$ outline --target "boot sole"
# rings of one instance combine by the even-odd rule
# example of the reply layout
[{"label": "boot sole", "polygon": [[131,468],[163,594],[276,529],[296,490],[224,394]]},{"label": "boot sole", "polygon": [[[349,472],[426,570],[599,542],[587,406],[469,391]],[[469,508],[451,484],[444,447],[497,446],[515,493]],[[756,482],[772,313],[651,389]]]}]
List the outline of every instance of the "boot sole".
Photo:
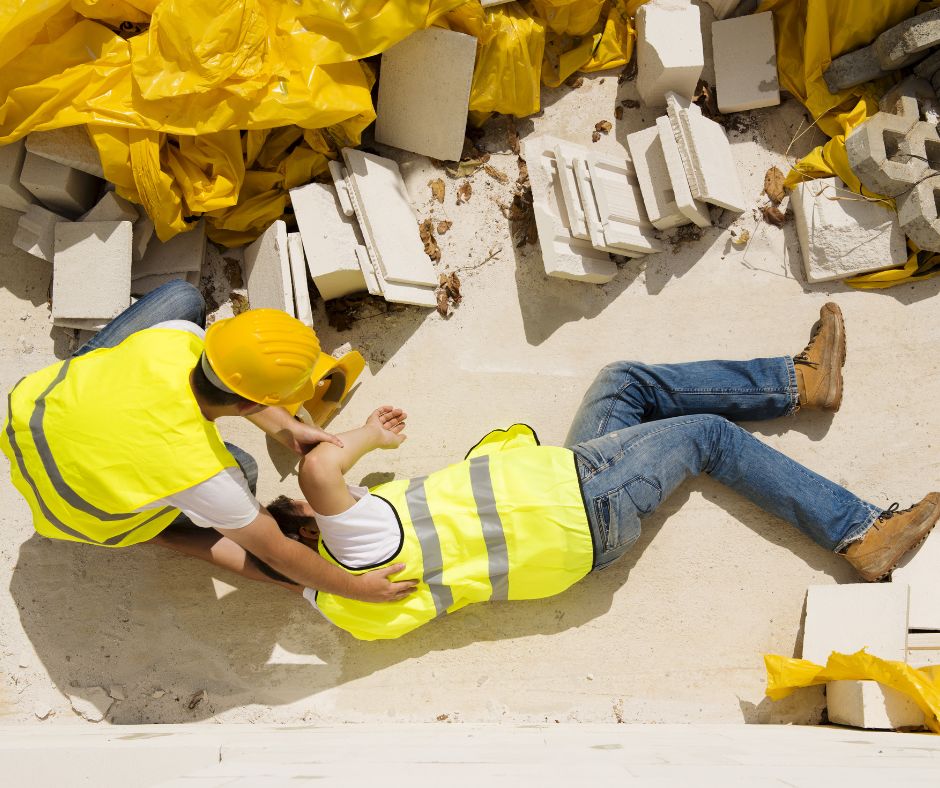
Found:
[{"label": "boot sole", "polygon": [[838,305],[832,303],[832,309],[827,310],[836,317],[836,325],[835,332],[841,358],[838,367],[834,363],[829,365],[829,389],[832,393],[825,401],[824,408],[834,412],[840,409],[843,395],[842,374],[841,370],[845,363],[847,346],[843,315]]}]

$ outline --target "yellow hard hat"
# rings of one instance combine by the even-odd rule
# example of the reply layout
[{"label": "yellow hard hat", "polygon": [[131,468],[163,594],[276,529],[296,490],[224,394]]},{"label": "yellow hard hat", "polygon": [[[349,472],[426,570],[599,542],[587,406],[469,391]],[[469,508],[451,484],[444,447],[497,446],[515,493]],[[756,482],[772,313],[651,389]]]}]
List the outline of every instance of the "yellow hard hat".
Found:
[{"label": "yellow hard hat", "polygon": [[327,371],[332,358],[321,353],[319,342],[313,329],[283,311],[275,309],[253,309],[234,317],[216,321],[207,329],[205,341],[205,356],[211,368],[206,372],[212,382],[256,403],[271,406],[282,406],[304,401],[312,396],[320,367]]}]

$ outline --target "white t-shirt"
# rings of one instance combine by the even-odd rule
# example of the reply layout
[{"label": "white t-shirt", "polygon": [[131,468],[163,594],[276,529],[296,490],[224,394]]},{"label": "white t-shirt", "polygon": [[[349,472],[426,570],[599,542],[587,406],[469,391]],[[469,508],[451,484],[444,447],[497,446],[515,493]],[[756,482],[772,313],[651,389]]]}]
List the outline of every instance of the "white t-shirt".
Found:
[{"label": "white t-shirt", "polygon": [[[150,509],[157,507],[169,506],[178,509],[196,525],[208,528],[232,529],[246,526],[258,516],[261,506],[250,490],[247,480],[239,467],[226,468],[203,482],[167,497],[157,500],[143,508]],[[205,332],[198,324],[176,320],[156,324],[153,328],[166,328],[187,331],[204,340]],[[185,462],[185,458],[180,458],[180,462]]]}]

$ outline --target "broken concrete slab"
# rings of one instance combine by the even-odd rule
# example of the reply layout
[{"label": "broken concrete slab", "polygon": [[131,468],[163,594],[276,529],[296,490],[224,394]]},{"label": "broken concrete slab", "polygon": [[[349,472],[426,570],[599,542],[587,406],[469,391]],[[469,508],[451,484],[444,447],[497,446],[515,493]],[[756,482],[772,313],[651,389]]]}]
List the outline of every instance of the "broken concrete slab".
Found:
[{"label": "broken concrete slab", "polygon": [[293,291],[290,266],[286,222],[277,219],[255,242],[244,249],[244,271],[250,309],[264,308],[277,309],[295,317]]},{"label": "broken concrete slab", "polygon": [[81,217],[80,221],[127,221],[136,222],[139,218],[140,214],[135,206],[112,191],[107,191],[97,204]]},{"label": "broken concrete slab", "polygon": [[305,252],[306,263],[312,279],[323,300],[331,300],[367,289],[367,282],[358,260],[357,251],[363,243],[356,220],[344,214],[336,192],[329,184],[311,183],[290,190],[290,196]]},{"label": "broken concrete slab", "polygon": [[99,722],[104,720],[114,701],[110,696],[107,691],[100,687],[78,688],[66,695],[73,711],[87,721],[92,722]]},{"label": "broken concrete slab", "polygon": [[838,57],[833,61],[823,74],[824,79],[830,92],[835,94],[847,89],[885,76],[889,73],[881,67],[874,45],[870,45]]},{"label": "broken concrete slab", "polygon": [[163,243],[157,238],[152,239],[140,261],[135,263],[133,269],[134,279],[161,274],[175,274],[188,271],[201,271],[205,256],[206,240],[204,220],[200,220],[188,231],[177,235]]},{"label": "broken concrete slab", "polygon": [[32,255],[48,262],[53,262],[55,243],[55,227],[58,223],[69,221],[63,217],[37,204],[29,206],[19,218],[14,236],[12,240],[13,245]]},{"label": "broken concrete slab", "polygon": [[28,135],[26,139],[26,147],[28,151],[71,168],[79,170],[102,179],[105,177],[99,154],[84,125],[80,125],[52,130],[35,132]]},{"label": "broken concrete slab", "polygon": [[801,182],[791,193],[791,205],[795,217],[807,281],[820,282],[836,280],[859,274],[903,265],[907,258],[906,242],[896,214],[888,206],[849,191],[838,177]]},{"label": "broken concrete slab", "polygon": [[672,126],[668,117],[663,116],[657,119],[657,131],[666,164],[675,201],[680,212],[690,221],[699,227],[711,227],[711,218],[707,205],[695,199],[692,193],[678,144]]},{"label": "broken concrete slab", "polygon": [[0,206],[22,212],[37,201],[32,193],[21,184],[20,177],[26,153],[24,139],[0,146]]},{"label": "broken concrete slab", "polygon": [[898,197],[896,201],[898,214],[898,220],[903,231],[919,248],[932,251],[940,251],[940,210],[937,205],[940,200],[940,174],[926,177],[920,181],[909,191]]},{"label": "broken concrete slab", "polygon": [[889,89],[879,101],[879,111],[930,123],[935,126],[940,118],[940,107],[935,90],[927,80],[914,76],[909,76]]},{"label": "broken concrete slab", "polygon": [[463,33],[434,27],[417,31],[385,51],[382,55],[374,137],[378,142],[441,160],[459,160],[463,149],[471,86],[477,49],[477,38]]},{"label": "broken concrete slab", "polygon": [[693,95],[704,66],[704,54],[700,23],[700,9],[686,0],[652,0],[640,6],[636,12],[637,37],[636,48],[637,68],[636,87],[644,104],[648,106],[664,106],[666,93],[670,91],[689,97]]},{"label": "broken concrete slab", "polygon": [[288,234],[287,238],[288,254],[293,292],[295,316],[306,325],[313,327],[313,316],[307,280],[307,270],[301,234],[297,232]]},{"label": "broken concrete slab", "polygon": [[874,193],[887,196],[896,196],[907,190],[926,175],[928,167],[926,160],[913,158],[902,150],[902,143],[918,122],[914,117],[878,112],[847,135],[845,143],[849,163],[853,171],[865,187]]},{"label": "broken concrete slab", "polygon": [[712,33],[718,109],[723,113],[736,112],[779,105],[780,98],[774,30],[773,14],[770,11],[717,22],[712,25]]},{"label": "broken concrete slab", "polygon": [[53,321],[60,319],[84,318],[110,320],[128,307],[130,302],[132,226],[131,221],[113,222],[78,222],[58,223],[55,227],[55,245],[53,279],[52,312]]},{"label": "broken concrete slab", "polygon": [[831,723],[869,729],[884,729],[915,728],[924,726],[924,713],[912,698],[896,690],[874,681],[862,680],[858,681],[837,681],[827,682],[827,702],[828,716]]},{"label": "broken concrete slab", "polygon": [[872,584],[857,583],[837,585],[810,586],[807,591],[802,658],[825,667],[831,653],[852,654],[864,648],[870,654],[886,660],[904,661],[907,649],[908,589],[906,585],[887,583]]},{"label": "broken concrete slab", "polygon": [[102,184],[101,180],[89,174],[31,153],[27,149],[20,177],[22,185],[29,191],[45,206],[69,218],[76,218],[90,209],[96,201]]},{"label": "broken concrete slab", "polygon": [[886,70],[902,68],[920,59],[919,54],[924,51],[940,44],[940,9],[936,9],[910,18],[881,33],[875,41],[873,46],[881,67]]},{"label": "broken concrete slab", "polygon": [[[935,529],[919,547],[908,552],[901,560],[892,574],[892,582],[909,585],[910,590],[910,609],[908,621],[909,629],[940,630],[940,530]],[[936,647],[940,649],[940,635],[938,633]],[[914,646],[909,642],[909,648]]]},{"label": "broken concrete slab", "polygon": [[690,219],[681,212],[677,204],[657,125],[628,135],[627,142],[648,217],[652,225],[658,229],[665,230],[690,223]]},{"label": "broken concrete slab", "polygon": [[339,161],[328,161],[328,168],[332,178],[335,191],[341,208],[344,215],[350,217],[354,216],[355,214],[351,199],[349,195],[349,189],[346,169]]}]

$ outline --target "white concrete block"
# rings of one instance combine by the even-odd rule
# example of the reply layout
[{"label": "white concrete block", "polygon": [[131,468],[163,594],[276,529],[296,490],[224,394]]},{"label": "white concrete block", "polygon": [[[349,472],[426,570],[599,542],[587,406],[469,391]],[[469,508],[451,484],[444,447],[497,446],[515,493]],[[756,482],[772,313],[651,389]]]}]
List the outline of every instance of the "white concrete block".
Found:
[{"label": "white concrete block", "polygon": [[583,147],[557,140],[551,140],[555,142],[554,148],[555,162],[563,199],[562,203],[566,216],[564,217],[572,235],[576,238],[587,240],[591,240],[574,165],[575,159],[586,157],[587,151]]},{"label": "white concrete block", "polygon": [[717,123],[703,116],[699,108],[673,91],[666,95],[667,112],[679,149],[693,196],[698,200],[709,203],[740,213],[745,209],[745,202],[730,144],[723,128]]},{"label": "white concrete block", "polygon": [[621,250],[626,250],[627,254],[638,253],[647,254],[661,251],[662,247],[648,218],[637,178],[632,165],[626,159],[590,153],[585,161],[589,174],[591,187],[606,246]]},{"label": "white concrete block", "polygon": [[674,135],[673,129],[668,117],[663,116],[657,119],[657,131],[671,185],[674,198],[679,211],[690,221],[701,228],[712,226],[708,206],[693,197],[688,179],[677,142]]},{"label": "white concrete block", "polygon": [[20,178],[22,184],[28,190],[45,206],[70,218],[74,218],[88,211],[96,201],[102,184],[101,180],[89,174],[31,153],[27,149]]},{"label": "white concrete block", "polygon": [[854,681],[827,681],[827,702],[829,722],[867,729],[891,729],[920,727],[924,725],[924,713],[911,697],[875,681],[864,680]]},{"label": "white concrete block", "polygon": [[657,125],[653,127],[627,135],[627,143],[649,220],[653,226],[661,230],[665,230],[690,223],[690,219],[679,209],[667,166]]},{"label": "white concrete block", "polygon": [[45,158],[103,179],[104,175],[98,151],[88,134],[86,125],[75,126],[46,131],[33,132],[26,137],[26,150]]},{"label": "white concrete block", "polygon": [[55,227],[57,223],[69,221],[63,217],[48,210],[37,204],[29,206],[19,218],[12,241],[13,245],[41,259],[49,262],[53,262],[55,243]]},{"label": "white concrete block", "polygon": [[82,318],[111,320],[130,305],[132,224],[126,221],[120,222],[78,222],[58,223],[55,228],[55,248],[53,277],[52,320]]},{"label": "white concrete block", "polygon": [[344,215],[352,218],[355,214],[349,192],[346,169],[340,162],[332,160],[328,162],[328,168],[331,175],[338,200]]},{"label": "white concrete block", "polygon": [[139,218],[140,214],[133,204],[111,191],[107,191],[94,207],[81,217],[81,221],[127,221],[136,222]]},{"label": "white concrete block", "polygon": [[250,309],[269,308],[282,310],[295,317],[290,264],[288,253],[287,231],[285,221],[277,220],[253,243],[244,249],[244,269]]},{"label": "white concrete block", "polygon": [[909,649],[907,653],[907,663],[918,668],[940,666],[940,648],[930,649]]},{"label": "white concrete block", "polygon": [[105,327],[109,321],[94,318],[90,319],[72,318],[57,318],[54,324],[59,327],[91,332],[96,333]]},{"label": "white concrete block", "polygon": [[347,167],[347,178],[361,228],[384,279],[394,282],[437,288],[438,278],[420,238],[417,220],[397,164],[392,160],[350,148],[342,150]]},{"label": "white concrete block", "polygon": [[713,23],[712,33],[718,109],[724,113],[734,112],[779,105],[780,96],[772,12],[768,11]]},{"label": "white concrete block", "polygon": [[[918,548],[907,553],[892,574],[892,581],[908,585],[910,589],[910,609],[908,623],[910,629],[940,630],[940,529],[935,528]],[[940,648],[940,636],[938,634],[936,648]]]},{"label": "white concrete block", "polygon": [[295,316],[306,325],[313,327],[313,317],[310,296],[307,279],[307,269],[301,236],[299,233],[288,233],[287,242],[295,309]]},{"label": "white concrete block", "polygon": [[136,280],[146,276],[161,274],[175,274],[188,271],[200,271],[205,257],[206,241],[204,220],[200,220],[191,230],[177,235],[166,242],[162,242],[157,238],[153,238],[147,246],[142,259],[134,264],[132,277]]},{"label": "white concrete block", "polygon": [[356,256],[359,263],[360,269],[366,283],[367,290],[370,295],[382,296],[383,294],[375,269],[375,265],[369,256],[367,248],[363,245],[356,248]]},{"label": "white concrete block", "polygon": [[375,141],[442,160],[459,160],[463,149],[471,85],[476,57],[477,41],[475,37],[453,31],[433,27],[417,31],[384,52],[382,56],[375,129]]},{"label": "white concrete block", "polygon": [[0,206],[19,211],[26,211],[29,206],[35,203],[35,199],[31,192],[24,187],[20,181],[20,177],[26,152],[24,139],[0,147]]},{"label": "white concrete block", "polygon": [[801,182],[791,193],[791,205],[795,217],[807,282],[823,282],[901,265],[907,260],[906,240],[897,220],[897,214],[879,203],[865,198],[846,189],[844,184],[838,177]]},{"label": "white concrete block", "polygon": [[637,35],[637,68],[636,87],[644,104],[651,106],[664,106],[666,92],[672,91],[688,97],[692,96],[704,67],[704,55],[700,24],[700,9],[686,0],[652,0],[638,7],[636,13]]},{"label": "white concrete block", "polygon": [[155,230],[154,224],[141,206],[140,211],[140,218],[134,223],[134,235],[133,248],[134,262],[138,262],[142,260]]},{"label": "white concrete block", "polygon": [[329,184],[311,183],[290,190],[290,196],[305,252],[306,264],[312,279],[323,300],[331,300],[367,289],[367,281],[360,267],[356,250],[362,247],[362,240],[356,219],[344,214],[336,192]]},{"label": "white concrete block", "polygon": [[567,222],[567,213],[564,207],[564,199],[555,156],[555,145],[557,141],[549,137],[529,137],[522,142],[522,153],[527,163],[532,190],[534,212],[545,270],[549,276],[601,284],[608,282],[616,275],[616,267],[607,254],[594,249],[590,242],[574,237]]},{"label": "white concrete block", "polygon": [[176,280],[188,281],[192,284],[198,284],[198,278],[195,283],[190,278],[194,273],[197,277],[199,272],[176,272],[178,273],[157,274],[145,276],[132,280],[131,289],[132,296],[137,297],[141,297],[171,281]]},{"label": "white concrete block", "polygon": [[809,586],[807,593],[802,658],[824,666],[832,652],[851,654],[863,648],[870,654],[888,660],[905,661],[907,646],[908,586],[890,583],[859,584]]}]

